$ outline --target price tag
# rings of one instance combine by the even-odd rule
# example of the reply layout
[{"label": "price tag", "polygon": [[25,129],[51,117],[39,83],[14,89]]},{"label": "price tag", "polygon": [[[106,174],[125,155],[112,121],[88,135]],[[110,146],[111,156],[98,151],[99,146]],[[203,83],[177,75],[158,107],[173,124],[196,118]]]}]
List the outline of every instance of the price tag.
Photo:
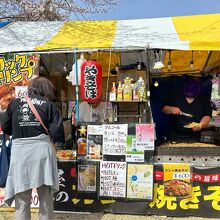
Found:
[{"label": "price tag", "polygon": [[173,175],[173,179],[184,179],[182,180],[186,179],[190,179],[190,173],[188,172],[174,172]]},{"label": "price tag", "polygon": [[28,86],[15,86],[15,98],[22,98],[26,96],[27,96],[28,92]]}]

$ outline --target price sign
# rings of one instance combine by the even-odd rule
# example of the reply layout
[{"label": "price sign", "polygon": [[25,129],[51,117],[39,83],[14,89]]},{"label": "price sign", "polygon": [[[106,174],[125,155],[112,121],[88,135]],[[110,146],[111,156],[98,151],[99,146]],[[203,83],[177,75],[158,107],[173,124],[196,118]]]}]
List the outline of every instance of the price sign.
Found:
[{"label": "price sign", "polygon": [[15,98],[25,98],[23,97],[27,96],[28,92],[28,86],[15,86]]},{"label": "price sign", "polygon": [[190,166],[189,164],[165,164],[163,165],[164,175],[164,195],[168,196],[185,197],[189,197],[191,194],[191,186],[190,181],[191,177]]},{"label": "price sign", "polygon": [[190,179],[190,173],[188,172],[174,172],[173,175],[173,179],[184,179],[182,180],[186,179]]}]

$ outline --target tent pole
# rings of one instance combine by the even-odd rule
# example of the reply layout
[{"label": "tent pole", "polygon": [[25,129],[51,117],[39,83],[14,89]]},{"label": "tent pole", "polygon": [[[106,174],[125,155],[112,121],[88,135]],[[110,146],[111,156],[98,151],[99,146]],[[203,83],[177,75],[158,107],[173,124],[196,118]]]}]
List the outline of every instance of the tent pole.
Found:
[{"label": "tent pole", "polygon": [[150,101],[150,86],[151,82],[150,67],[150,52],[148,47],[146,50],[146,60],[147,58],[146,63],[146,82],[147,86],[146,84],[147,101],[145,105],[146,117],[146,122],[149,123],[153,123],[153,119],[151,110]]},{"label": "tent pole", "polygon": [[213,51],[209,51],[208,56],[204,65],[201,71],[201,72],[203,75],[205,71],[209,61],[211,57]]},{"label": "tent pole", "polygon": [[78,66],[77,53],[77,49],[75,49],[74,52],[74,59],[75,67],[76,81],[76,85],[75,89],[76,95],[76,121],[78,122],[80,120],[79,109],[79,86],[78,71]]}]

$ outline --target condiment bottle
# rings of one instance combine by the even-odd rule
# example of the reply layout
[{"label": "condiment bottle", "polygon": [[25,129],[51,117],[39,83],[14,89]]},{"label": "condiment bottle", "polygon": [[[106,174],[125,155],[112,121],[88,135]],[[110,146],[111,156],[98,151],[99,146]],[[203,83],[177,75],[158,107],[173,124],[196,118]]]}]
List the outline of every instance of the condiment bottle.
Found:
[{"label": "condiment bottle", "polygon": [[111,91],[109,95],[109,100],[111,101],[115,101],[116,99],[116,91],[117,91],[116,87],[115,82],[113,82]]},{"label": "condiment bottle", "polygon": [[124,101],[131,101],[132,99],[132,94],[131,83],[131,79],[128,77],[127,76],[124,80],[124,91],[123,95]]},{"label": "condiment bottle", "polygon": [[116,93],[116,87],[115,82],[112,83],[112,87],[111,91],[112,93]]},{"label": "condiment bottle", "polygon": [[121,81],[118,82],[117,95],[117,101],[122,101],[123,99],[123,93]]}]

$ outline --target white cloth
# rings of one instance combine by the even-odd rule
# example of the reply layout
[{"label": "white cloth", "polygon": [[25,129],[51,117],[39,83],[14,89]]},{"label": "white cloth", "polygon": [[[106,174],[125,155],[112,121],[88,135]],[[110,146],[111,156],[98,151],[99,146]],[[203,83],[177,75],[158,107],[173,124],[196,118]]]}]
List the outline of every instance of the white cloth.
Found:
[{"label": "white cloth", "polygon": [[100,102],[98,106],[96,108],[92,108],[87,102],[84,102],[80,103],[79,107],[80,121],[89,122],[101,122],[103,123],[110,118],[109,117],[107,106],[107,103],[103,102]]},{"label": "white cloth", "polygon": [[36,137],[22,138],[14,139],[12,142],[11,157],[10,166],[7,180],[6,184],[6,188],[5,203],[11,205],[15,195],[33,188],[38,188],[43,185],[51,186],[50,187],[53,193],[59,190],[59,181],[57,163],[57,159],[55,154],[52,148],[49,136],[42,134]]},{"label": "white cloth", "polygon": [[[72,70],[69,75],[69,79],[68,80],[73,84],[71,85],[76,85],[76,66],[75,68],[76,63],[74,63],[72,67]],[[84,62],[88,60],[85,60],[87,59],[81,58],[77,60],[78,70],[78,85],[81,85],[81,67]]]}]

